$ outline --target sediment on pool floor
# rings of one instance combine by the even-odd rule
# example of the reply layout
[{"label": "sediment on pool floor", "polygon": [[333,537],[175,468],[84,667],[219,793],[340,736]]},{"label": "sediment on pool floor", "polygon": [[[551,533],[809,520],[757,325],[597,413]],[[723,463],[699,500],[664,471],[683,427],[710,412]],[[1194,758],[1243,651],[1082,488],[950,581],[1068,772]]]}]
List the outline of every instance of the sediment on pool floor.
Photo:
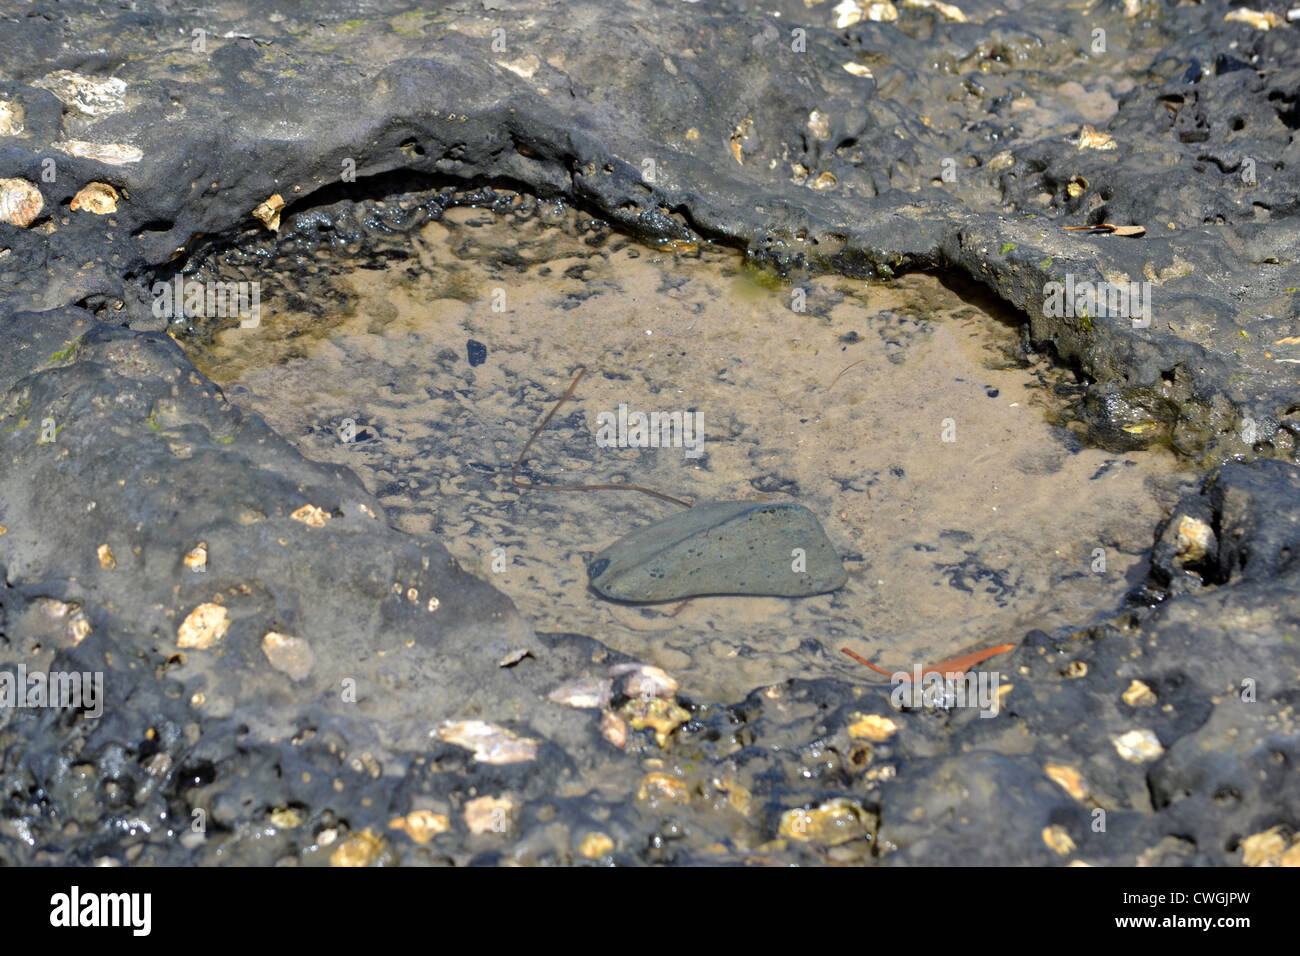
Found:
[{"label": "sediment on pool floor", "polygon": [[[439,202],[438,219],[414,216],[430,196],[398,197],[410,231],[371,227],[384,213],[346,206],[335,215],[347,228],[308,231],[306,242],[227,252],[197,266],[197,280],[269,280],[261,324],[248,330],[232,319],[175,323],[195,360],[237,402],[261,414],[309,456],[354,469],[401,529],[439,535],[463,564],[506,591],[538,629],[601,633],[612,645],[682,671],[722,698],[791,674],[853,674],[840,643],[887,662],[934,661],[1033,626],[1064,627],[1110,611],[1139,583],[1156,524],[1180,481],[1175,459],[1158,451],[1116,454],[1083,445],[1070,429],[1078,382],[1027,348],[1022,324],[987,295],[962,298],[963,285],[919,272],[879,285],[826,275],[783,278],[705,243],[644,245],[562,204],[479,191]],[[511,486],[509,466],[579,365],[590,369],[577,392],[531,448],[522,469],[531,484],[636,483],[691,500],[797,500],[819,516],[851,572],[845,589],[807,600],[698,598],[679,606],[631,608],[604,603],[587,588],[586,560],[623,533],[670,514],[673,506],[628,491],[557,494]],[[597,418],[626,410],[698,415],[704,424],[700,449],[600,447]]]}]

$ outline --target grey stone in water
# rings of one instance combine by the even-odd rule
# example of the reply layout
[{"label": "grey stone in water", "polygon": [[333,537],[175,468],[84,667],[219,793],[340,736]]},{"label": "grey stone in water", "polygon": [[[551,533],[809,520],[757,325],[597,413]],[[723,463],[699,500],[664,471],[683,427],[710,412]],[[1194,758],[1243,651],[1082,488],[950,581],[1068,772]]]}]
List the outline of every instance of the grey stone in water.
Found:
[{"label": "grey stone in water", "polygon": [[846,584],[847,574],[815,515],[799,504],[732,501],[703,504],[628,534],[596,556],[587,569],[593,588],[604,597],[631,602],[659,602],[709,594],[754,595],[801,597],[835,590]]}]

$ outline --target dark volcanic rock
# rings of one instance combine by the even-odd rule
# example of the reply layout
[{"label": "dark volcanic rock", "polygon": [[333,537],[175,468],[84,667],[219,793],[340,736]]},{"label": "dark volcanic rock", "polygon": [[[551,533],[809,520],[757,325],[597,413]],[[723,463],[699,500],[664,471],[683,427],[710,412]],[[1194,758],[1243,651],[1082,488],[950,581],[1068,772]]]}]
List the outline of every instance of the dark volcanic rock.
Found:
[{"label": "dark volcanic rock", "polygon": [[[253,208],[278,193],[292,215],[393,169],[415,170],[479,182],[506,181],[581,203],[627,229],[659,237],[708,236],[734,242],[783,268],[814,267],[865,275],[940,264],[959,267],[1028,313],[1034,336],[1095,379],[1094,438],[1115,446],[1164,440],[1193,455],[1295,454],[1295,435],[1278,427],[1293,403],[1297,373],[1274,341],[1295,336],[1295,176],[1288,165],[1296,123],[1292,28],[1264,31],[1222,21],[1224,6],[1143,7],[1135,19],[1114,2],[1090,17],[1037,4],[1014,14],[967,11],[974,23],[950,23],[934,12],[905,9],[896,24],[862,21],[837,30],[830,2],[813,7],[783,0],[780,19],[736,6],[499,3],[488,10],[426,12],[397,2],[370,19],[351,19],[349,4],[325,4],[308,21],[269,12],[211,16],[201,53],[186,31],[166,31],[162,14],[23,19],[5,55],[14,82],[3,96],[24,110],[24,131],[4,148],[6,172],[41,184],[47,211],[35,228],[11,236],[4,277],[27,308],[80,302],[148,325],[150,271],[206,237],[257,228]],[[1135,329],[1128,317],[1046,315],[1044,286],[1069,273],[1081,281],[1152,282],[1153,324]],[[48,76],[71,65],[86,75],[122,79],[121,110],[61,107]],[[111,218],[65,213],[66,203],[91,180],[109,181],[128,196]],[[69,140],[129,144],[142,152],[139,162],[113,166],[51,147]],[[1081,127],[1112,101],[1114,149],[1075,148]],[[1188,63],[1208,62],[1232,44],[1245,68],[1184,80]],[[1062,225],[1145,225],[1138,240],[1065,232]],[[45,158],[55,162],[55,181],[42,180]],[[64,48],[117,52],[80,58]],[[962,105],[934,111],[933,97]]]},{"label": "dark volcanic rock", "polygon": [[[920,807],[896,821],[885,806],[878,838],[900,847],[899,861],[976,864],[1053,859],[1040,830],[1060,825],[1085,861],[1113,857],[1122,843],[1126,859],[1220,865],[1238,861],[1242,838],[1298,818],[1300,795],[1293,769],[1300,747],[1294,723],[1300,628],[1300,471],[1278,461],[1226,466],[1209,480],[1203,493],[1182,501],[1169,521],[1175,527],[1187,515],[1205,514],[1223,542],[1201,562],[1217,584],[1058,639],[1034,633],[1001,670],[1013,687],[1005,700],[1006,717],[1015,727],[964,712],[956,732],[972,753],[932,758],[926,741],[914,762],[903,759],[893,797],[900,807]],[[1149,733],[1163,750],[1143,762],[1123,758],[1115,741],[1134,732]],[[1049,765],[1076,772],[1085,789],[1075,800],[1044,775]],[[1164,860],[1166,840],[1180,845],[1176,860]],[[1021,744],[1002,754],[1014,736]]]},{"label": "dark volcanic rock", "polygon": [[[0,227],[0,665],[103,672],[107,704],[100,720],[50,710],[0,709],[3,862],[269,862],[329,857],[437,862],[578,860],[584,835],[607,834],[614,861],[845,859],[913,862],[1238,863],[1242,838],[1277,825],[1300,829],[1294,718],[1300,595],[1296,561],[1300,250],[1300,69],[1293,25],[1267,31],[1224,20],[1229,4],[1102,3],[1090,12],[1048,3],[1005,12],[987,0],[963,5],[967,23],[904,5],[896,21],[836,23],[835,3],[495,2],[469,8],[327,2],[287,14],[258,1],[184,14],[73,2],[8,17],[0,57],[0,179],[27,179],[45,204],[28,228]],[[618,659],[588,638],[535,636],[502,595],[454,566],[436,540],[397,533],[353,475],[310,462],[195,371],[154,314],[152,284],[190,269],[197,253],[267,235],[254,210],[278,194],[287,238],[344,231],[331,210],[418,180],[428,189],[504,185],[572,203],[643,237],[728,241],[781,270],[823,269],[867,277],[932,266],[968,274],[1026,313],[1032,339],[1083,374],[1088,440],[1119,449],[1160,442],[1209,467],[1234,458],[1278,459],[1225,465],[1160,528],[1148,594],[1167,599],[1064,636],[1035,632],[999,663],[1012,687],[996,720],[971,711],[891,711],[887,688],[829,679],[760,689],[738,705],[686,700],[673,743],[690,783],[681,795],[643,778],[639,755],[660,752],[644,729],[615,751],[590,713],[544,703],[555,684]],[[1151,320],[1049,308],[1048,283],[1149,282]],[[431,734],[449,720],[482,719],[538,743],[536,760],[495,765]],[[863,837],[828,850],[788,822],[790,809],[841,799],[856,800]],[[389,833],[390,820],[420,809],[448,816],[449,833],[427,844]],[[228,628],[210,647],[178,646],[182,625],[201,604]],[[117,211],[100,216],[70,206],[92,181],[117,190]],[[889,715],[899,729],[869,745],[849,731],[864,714]],[[1127,760],[1113,741],[1132,732],[1162,751]],[[1141,238],[1063,229],[1103,224],[1146,227]],[[1113,138],[1114,148],[1078,148],[1085,124]],[[503,827],[470,832],[483,813]]]}]

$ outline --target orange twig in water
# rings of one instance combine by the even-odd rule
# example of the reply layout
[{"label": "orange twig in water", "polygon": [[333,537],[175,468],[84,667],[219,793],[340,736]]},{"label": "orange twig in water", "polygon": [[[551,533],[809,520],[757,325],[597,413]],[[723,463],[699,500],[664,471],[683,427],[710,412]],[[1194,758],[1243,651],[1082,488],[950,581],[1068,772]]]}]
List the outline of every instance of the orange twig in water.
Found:
[{"label": "orange twig in water", "polygon": [[842,652],[849,656],[858,662],[875,671],[886,676],[891,676],[890,673],[876,666],[851,650],[847,648],[842,648]]},{"label": "orange twig in water", "polygon": [[[958,676],[987,659],[1013,650],[1017,645],[1009,643],[973,652],[923,668],[922,677],[934,673],[944,676]],[[871,663],[847,648],[842,648],[842,652],[876,672],[892,677],[892,674]],[[906,672],[904,680],[910,682],[912,678],[910,672]]]}]

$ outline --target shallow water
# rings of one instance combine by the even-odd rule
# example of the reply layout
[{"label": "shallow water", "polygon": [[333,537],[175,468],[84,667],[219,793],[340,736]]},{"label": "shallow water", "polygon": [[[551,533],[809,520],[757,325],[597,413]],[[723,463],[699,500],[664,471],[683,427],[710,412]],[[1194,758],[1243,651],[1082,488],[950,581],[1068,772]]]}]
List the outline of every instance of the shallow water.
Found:
[{"label": "shallow water", "polygon": [[[1026,360],[1018,325],[972,290],[951,288],[934,275],[914,274],[886,284],[826,276],[781,283],[729,250],[685,245],[655,249],[597,228],[566,209],[544,206],[527,218],[461,206],[414,231],[384,269],[343,252],[312,264],[316,298],[264,290],[259,328],[230,328],[185,342],[200,368],[314,459],[345,464],[381,499],[396,527],[438,535],[459,560],[507,592],[537,630],[580,632],[672,672],[686,695],[736,701],[757,687],[794,676],[880,679],[839,652],[845,646],[889,670],[934,662],[974,648],[1020,639],[1026,630],[1078,624],[1115,607],[1139,580],[1160,510],[1155,491],[1176,463],[1159,450],[1122,455],[1080,447],[1061,426],[1071,379],[1041,359]],[[652,606],[611,604],[587,587],[586,560],[625,533],[673,513],[678,506],[632,491],[561,492],[512,486],[510,468],[544,414],[562,395],[580,366],[586,376],[530,449],[523,473],[534,483],[632,483],[687,500],[797,500],[819,517],[850,574],[845,589],[810,598],[710,597]],[[702,457],[689,458],[684,448],[601,448],[596,443],[597,414],[629,410],[698,413],[703,431]],[[467,342],[487,347],[482,365],[470,366]],[[279,272],[296,268],[288,255],[271,265]]]}]

